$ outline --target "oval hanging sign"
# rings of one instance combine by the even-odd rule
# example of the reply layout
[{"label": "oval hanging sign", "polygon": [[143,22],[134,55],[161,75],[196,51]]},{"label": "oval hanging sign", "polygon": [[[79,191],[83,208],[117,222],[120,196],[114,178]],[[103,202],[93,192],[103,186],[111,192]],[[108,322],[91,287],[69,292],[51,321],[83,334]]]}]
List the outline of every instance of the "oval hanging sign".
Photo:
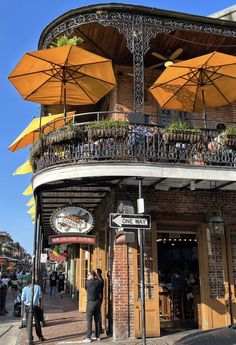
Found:
[{"label": "oval hanging sign", "polygon": [[69,207],[65,207],[57,209],[53,214],[51,218],[51,223],[55,230],[61,233],[86,233],[92,230],[93,226],[93,217],[90,212],[89,213],[86,209],[75,206],[67,206]]}]

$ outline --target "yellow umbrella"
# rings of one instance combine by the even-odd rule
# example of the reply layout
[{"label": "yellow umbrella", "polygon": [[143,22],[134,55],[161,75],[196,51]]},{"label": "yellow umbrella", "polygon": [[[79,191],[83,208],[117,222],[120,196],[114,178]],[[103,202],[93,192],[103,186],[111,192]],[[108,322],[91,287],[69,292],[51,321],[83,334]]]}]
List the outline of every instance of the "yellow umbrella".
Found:
[{"label": "yellow umbrella", "polygon": [[36,203],[35,202],[34,196],[28,201],[27,206],[32,206]]},{"label": "yellow umbrella", "polygon": [[153,85],[149,90],[156,99],[162,108],[167,109],[183,110],[189,112],[198,112],[203,111],[205,124],[207,128],[206,108],[213,108],[233,103],[236,99],[236,57],[231,55],[225,54],[218,52],[213,52],[208,54],[191,59],[176,63],[166,68],[164,72],[159,76]]},{"label": "yellow umbrella", "polygon": [[57,128],[61,127],[65,125],[65,122],[67,122],[71,121],[75,112],[71,112],[67,114],[69,115],[68,116],[65,120],[64,115],[65,114],[58,114],[49,116],[45,116],[40,118],[34,118],[31,122],[25,129],[13,142],[8,148],[11,151],[15,151],[28,145],[35,143],[35,141],[39,138],[40,132],[47,133],[52,131],[56,128]]},{"label": "yellow umbrella", "polygon": [[23,193],[23,195],[27,196],[33,194],[33,191],[31,183],[25,190]]},{"label": "yellow umbrella", "polygon": [[64,113],[66,117],[66,104],[77,105],[95,104],[99,100],[115,87],[116,83],[111,60],[92,53],[76,46],[65,46],[26,53],[9,76],[9,79],[24,99],[42,104],[64,104]]},{"label": "yellow umbrella", "polygon": [[35,205],[34,205],[26,212],[29,214],[34,215],[35,213]]},{"label": "yellow umbrella", "polygon": [[13,176],[23,174],[27,174],[32,172],[32,168],[31,164],[29,160],[28,160],[24,163],[14,171]]}]

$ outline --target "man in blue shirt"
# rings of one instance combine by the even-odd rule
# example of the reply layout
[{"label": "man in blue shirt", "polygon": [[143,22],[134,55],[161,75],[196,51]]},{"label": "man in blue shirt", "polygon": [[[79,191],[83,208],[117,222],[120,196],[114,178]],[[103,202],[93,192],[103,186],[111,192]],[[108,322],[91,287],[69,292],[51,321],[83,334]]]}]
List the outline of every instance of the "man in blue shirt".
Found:
[{"label": "man in blue shirt", "polygon": [[[45,339],[42,334],[41,326],[40,322],[41,318],[41,309],[42,293],[40,285],[34,284],[33,306],[33,307],[33,314],[35,321],[35,327],[36,333],[40,341],[45,341]],[[32,278],[30,275],[28,278],[27,286],[23,287],[22,294],[21,298],[23,303],[24,303],[26,316],[26,323],[28,327],[28,319],[31,302],[32,284]]]}]

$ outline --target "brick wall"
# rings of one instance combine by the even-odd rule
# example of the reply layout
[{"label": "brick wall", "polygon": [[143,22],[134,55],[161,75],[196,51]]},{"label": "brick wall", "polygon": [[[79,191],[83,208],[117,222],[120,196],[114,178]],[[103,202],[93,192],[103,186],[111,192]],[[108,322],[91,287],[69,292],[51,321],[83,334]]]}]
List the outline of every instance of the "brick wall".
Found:
[{"label": "brick wall", "polygon": [[127,339],[129,336],[129,299],[129,278],[129,270],[128,249],[126,245],[115,245],[114,248],[113,274],[112,282],[113,292],[113,338],[116,340]]}]

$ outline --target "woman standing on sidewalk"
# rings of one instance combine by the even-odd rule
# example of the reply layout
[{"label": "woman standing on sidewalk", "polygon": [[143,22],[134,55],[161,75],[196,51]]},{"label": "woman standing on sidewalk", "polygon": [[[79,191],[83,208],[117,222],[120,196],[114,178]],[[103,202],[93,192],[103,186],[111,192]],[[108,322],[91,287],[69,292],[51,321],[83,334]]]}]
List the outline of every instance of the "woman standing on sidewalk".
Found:
[{"label": "woman standing on sidewalk", "polygon": [[65,276],[62,271],[60,271],[58,277],[58,289],[59,297],[61,298],[63,297],[62,293],[64,293],[64,286]]}]

